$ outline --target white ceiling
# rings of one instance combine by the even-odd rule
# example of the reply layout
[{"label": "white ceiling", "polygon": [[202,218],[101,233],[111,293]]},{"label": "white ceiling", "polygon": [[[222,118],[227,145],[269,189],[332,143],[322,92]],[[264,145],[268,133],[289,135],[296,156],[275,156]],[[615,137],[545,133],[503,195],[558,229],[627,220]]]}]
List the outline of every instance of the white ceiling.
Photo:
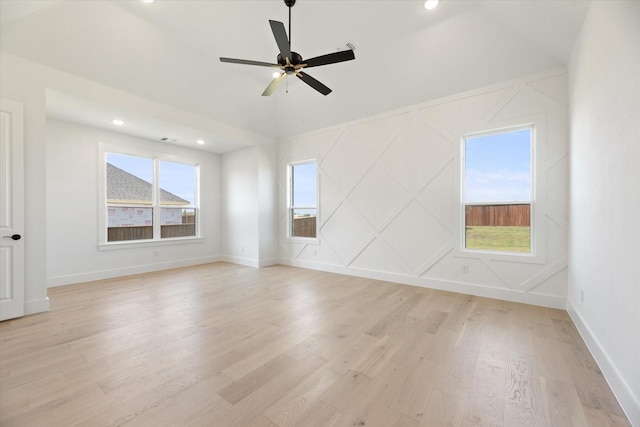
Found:
[{"label": "white ceiling", "polygon": [[[267,20],[272,19],[287,23],[287,9],[282,0],[196,0],[157,0],[150,5],[137,0],[112,1],[80,0],[37,1],[0,0],[0,50],[202,117],[271,137],[281,137],[344,122],[529,74],[566,65],[589,4],[587,0],[442,0],[438,9],[426,11],[421,0],[299,0],[292,10],[292,49],[307,58],[343,49],[346,42],[356,45],[356,60],[312,69],[308,73],[334,90],[326,98],[295,78],[288,78],[288,94],[284,83],[271,98],[259,96],[271,80],[272,68],[220,63],[219,56],[274,62],[278,51]],[[48,93],[50,115],[99,127],[110,120],[112,112],[88,99],[76,99],[65,94]],[[204,132],[152,117],[138,117],[127,119],[132,126],[121,131],[157,140],[160,135],[185,140],[199,134],[214,139],[210,129]],[[228,141],[203,148],[218,153],[246,147],[246,142]]]}]

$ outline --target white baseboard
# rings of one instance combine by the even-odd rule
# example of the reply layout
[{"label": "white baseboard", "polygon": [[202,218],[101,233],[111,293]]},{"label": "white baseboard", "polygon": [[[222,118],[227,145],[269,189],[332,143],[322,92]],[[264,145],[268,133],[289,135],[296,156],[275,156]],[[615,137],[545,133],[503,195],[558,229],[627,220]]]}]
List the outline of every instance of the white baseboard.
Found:
[{"label": "white baseboard", "polygon": [[151,272],[183,267],[210,263],[222,261],[224,257],[218,256],[193,258],[168,262],[142,265],[120,268],[88,272],[69,275],[49,277],[47,280],[47,287],[53,287],[99,280]]},{"label": "white baseboard", "polygon": [[48,311],[50,307],[49,298],[47,297],[41,300],[25,301],[24,304],[24,315],[28,315]]},{"label": "white baseboard", "polygon": [[53,287],[106,279],[144,273],[209,263],[218,262],[222,261],[256,268],[265,267],[279,263],[279,258],[273,258],[261,260],[224,255],[218,256],[206,257],[151,264],[104,270],[67,275],[50,277],[47,280],[47,287]]},{"label": "white baseboard", "polygon": [[275,265],[280,263],[280,262],[279,258],[269,258],[267,259],[263,259],[259,261],[259,266],[260,268]]},{"label": "white baseboard", "polygon": [[225,262],[252,267],[259,268],[260,266],[259,260],[251,258],[247,258],[227,255],[223,255],[220,260]]},{"label": "white baseboard", "polygon": [[227,262],[257,268],[267,267],[273,265],[278,264],[280,260],[277,258],[257,259],[239,257],[235,256],[225,255],[221,257],[221,260]]},{"label": "white baseboard", "polygon": [[517,290],[498,288],[468,283],[445,280],[431,279],[407,275],[354,268],[336,265],[280,258],[278,263],[285,265],[329,272],[392,282],[465,294],[541,306],[551,308],[566,309],[566,298],[562,296],[539,294]]},{"label": "white baseboard", "polygon": [[580,314],[575,304],[568,298],[566,309],[596,362],[630,422],[632,426],[640,426],[640,398],[636,396],[631,388],[617,368],[591,329]]}]

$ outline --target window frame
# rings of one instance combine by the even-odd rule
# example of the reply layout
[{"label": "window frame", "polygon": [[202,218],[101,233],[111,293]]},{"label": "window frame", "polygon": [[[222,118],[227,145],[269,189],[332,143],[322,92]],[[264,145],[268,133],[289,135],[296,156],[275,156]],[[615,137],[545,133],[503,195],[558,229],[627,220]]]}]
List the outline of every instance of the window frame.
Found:
[{"label": "window frame", "polygon": [[[464,128],[456,133],[459,146],[454,160],[456,167],[455,179],[458,197],[455,197],[455,216],[454,225],[455,243],[454,252],[457,257],[485,260],[519,262],[541,264],[545,263],[545,170],[545,152],[546,142],[545,115],[534,116],[489,123],[485,123]],[[465,157],[466,139],[471,138],[518,131],[525,129],[531,129],[531,187],[530,208],[530,252],[516,252],[494,251],[486,249],[470,249],[465,247],[466,241],[466,223],[465,210],[466,206],[477,204],[488,205],[492,203],[465,202]],[[520,201],[497,202],[497,204],[524,204]]]},{"label": "window frame", "polygon": [[[165,153],[152,153],[99,142],[98,217],[98,249],[104,250],[139,247],[158,246],[187,243],[198,241],[203,239],[201,223],[203,219],[201,204],[200,179],[200,172],[201,164],[197,159]],[[108,241],[108,211],[107,192],[106,159],[107,153],[148,159],[152,161],[153,174],[152,193],[152,201],[150,205],[130,204],[124,205],[120,207],[140,207],[153,209],[153,230],[151,239]],[[195,200],[193,204],[181,208],[195,210],[195,236],[168,237],[161,238],[161,222],[162,208],[167,206],[161,204],[161,189],[159,184],[160,162],[169,162],[195,166]]]},{"label": "window frame", "polygon": [[[287,231],[286,238],[290,241],[303,242],[309,244],[319,244],[320,242],[319,236],[320,210],[319,204],[320,184],[319,163],[316,158],[290,162],[287,165],[287,201],[286,218]],[[292,202],[293,198],[294,183],[293,180],[293,170],[295,166],[299,166],[312,163],[316,164],[316,183],[315,206],[294,206]],[[294,209],[315,209],[316,213],[316,237],[311,237],[293,236],[293,213]]]}]

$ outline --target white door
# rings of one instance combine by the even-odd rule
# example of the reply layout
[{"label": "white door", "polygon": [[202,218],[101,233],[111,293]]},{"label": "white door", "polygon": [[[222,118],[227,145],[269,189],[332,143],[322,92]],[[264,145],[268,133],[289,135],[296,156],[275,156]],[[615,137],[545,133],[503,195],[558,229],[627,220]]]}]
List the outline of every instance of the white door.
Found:
[{"label": "white door", "polygon": [[23,209],[24,204],[23,197],[23,113],[22,104],[0,98],[0,237],[0,321],[24,315],[24,247],[23,230],[24,226]]}]

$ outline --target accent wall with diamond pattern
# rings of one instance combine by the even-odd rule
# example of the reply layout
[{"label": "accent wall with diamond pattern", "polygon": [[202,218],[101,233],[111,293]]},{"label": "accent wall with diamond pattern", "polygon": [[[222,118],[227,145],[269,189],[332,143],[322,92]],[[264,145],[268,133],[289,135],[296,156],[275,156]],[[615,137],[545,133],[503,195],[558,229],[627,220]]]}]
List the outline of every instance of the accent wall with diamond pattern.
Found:
[{"label": "accent wall with diamond pattern", "polygon": [[[512,81],[290,138],[278,144],[279,186],[279,234],[281,263],[472,294],[564,308],[567,282],[568,176],[568,99],[566,70],[557,70]],[[456,164],[460,129],[488,129],[507,120],[513,121],[532,116],[542,117],[545,124],[543,171],[545,184],[544,235],[539,237],[538,244],[544,246],[544,264],[482,257],[460,257],[456,252],[455,216],[460,198]],[[286,169],[288,163],[313,158],[318,160],[320,191],[317,245],[286,239]],[[463,273],[462,265],[469,266]]]}]

